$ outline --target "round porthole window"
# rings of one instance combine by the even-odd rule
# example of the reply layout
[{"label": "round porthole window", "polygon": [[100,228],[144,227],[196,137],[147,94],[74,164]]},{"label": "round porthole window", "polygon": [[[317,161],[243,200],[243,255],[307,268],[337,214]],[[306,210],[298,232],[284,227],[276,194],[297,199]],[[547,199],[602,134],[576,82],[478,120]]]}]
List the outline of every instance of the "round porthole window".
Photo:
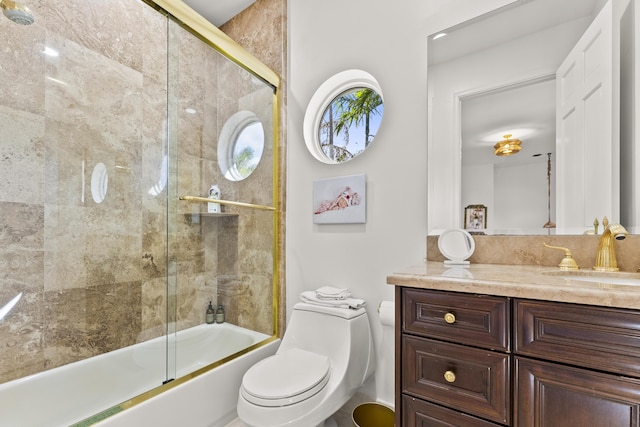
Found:
[{"label": "round porthole window", "polygon": [[220,135],[218,147],[218,163],[225,178],[232,181],[239,181],[244,179],[251,175],[258,165],[262,157],[265,140],[264,129],[260,120],[255,114],[249,111],[240,111],[229,118],[223,127]]},{"label": "round porthole window", "polygon": [[307,147],[313,156],[320,161],[329,164],[336,164],[348,161],[363,153],[370,145],[379,129],[384,110],[382,93],[378,82],[370,74],[360,70],[347,70],[333,76],[321,85],[313,96],[308,105],[304,120],[304,136]]}]

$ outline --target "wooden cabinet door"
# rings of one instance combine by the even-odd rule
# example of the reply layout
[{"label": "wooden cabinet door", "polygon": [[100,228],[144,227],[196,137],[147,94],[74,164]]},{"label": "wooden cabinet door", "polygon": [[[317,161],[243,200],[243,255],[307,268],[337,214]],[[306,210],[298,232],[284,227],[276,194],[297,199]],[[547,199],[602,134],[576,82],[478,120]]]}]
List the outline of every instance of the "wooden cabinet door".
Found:
[{"label": "wooden cabinet door", "polygon": [[402,343],[405,353],[403,364],[402,382],[403,386],[402,393],[426,400],[483,418],[508,425],[511,417],[510,358],[507,354],[416,337],[404,336]]},{"label": "wooden cabinet door", "polygon": [[402,412],[403,416],[401,426],[404,427],[500,427],[500,424],[496,424],[458,411],[430,403],[425,401],[408,396],[402,396]]},{"label": "wooden cabinet door", "polygon": [[514,427],[525,427],[586,426],[593,427],[613,427],[640,426],[640,380],[623,377],[577,368],[516,357],[515,366]]}]

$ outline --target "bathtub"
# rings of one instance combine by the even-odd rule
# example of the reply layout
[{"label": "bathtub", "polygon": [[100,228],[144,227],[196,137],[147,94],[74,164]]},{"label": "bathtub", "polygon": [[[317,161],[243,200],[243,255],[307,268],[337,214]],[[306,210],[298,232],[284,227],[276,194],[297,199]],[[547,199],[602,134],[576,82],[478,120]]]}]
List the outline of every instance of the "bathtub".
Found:
[{"label": "bathtub", "polygon": [[[223,426],[235,417],[237,393],[242,376],[247,369],[259,360],[276,352],[280,340],[274,340],[210,370],[202,368],[260,342],[269,341],[270,336],[242,328],[228,323],[208,325],[204,324],[178,332],[174,341],[161,337],[9,382],[0,385],[0,425],[25,427],[48,426],[70,426],[161,385],[167,373],[167,353],[170,361],[175,356],[175,382],[166,386],[167,390],[124,411],[119,406],[112,411],[116,414],[96,424],[103,426],[166,425]],[[194,422],[172,423],[170,418],[182,412],[187,410],[186,417],[194,416]],[[186,381],[179,378],[201,369],[197,376]],[[142,416],[143,422],[133,421]],[[155,416],[159,421],[148,422]],[[167,348],[176,348],[168,353]],[[91,424],[84,421],[81,425]]]}]

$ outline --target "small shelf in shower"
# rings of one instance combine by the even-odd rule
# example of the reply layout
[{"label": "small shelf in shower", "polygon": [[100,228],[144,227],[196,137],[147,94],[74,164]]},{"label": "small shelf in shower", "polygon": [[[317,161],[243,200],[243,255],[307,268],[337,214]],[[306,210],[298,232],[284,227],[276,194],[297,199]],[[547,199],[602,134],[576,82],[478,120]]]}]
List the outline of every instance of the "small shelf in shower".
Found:
[{"label": "small shelf in shower", "polygon": [[[186,196],[180,196],[178,200],[185,201],[201,203],[217,203],[221,205],[241,207],[242,208],[256,209],[261,210],[273,211],[277,210],[273,207],[240,202],[231,201],[219,199],[211,199],[202,197],[185,195]],[[224,215],[224,213],[216,214],[209,214],[211,215]]]}]

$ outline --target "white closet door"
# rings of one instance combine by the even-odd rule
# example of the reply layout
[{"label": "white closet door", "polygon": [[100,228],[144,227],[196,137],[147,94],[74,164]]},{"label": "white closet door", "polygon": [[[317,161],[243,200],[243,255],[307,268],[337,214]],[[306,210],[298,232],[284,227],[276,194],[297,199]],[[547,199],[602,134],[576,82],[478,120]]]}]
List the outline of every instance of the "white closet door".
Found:
[{"label": "white closet door", "polygon": [[556,142],[557,152],[556,211],[557,233],[562,234],[581,234],[592,225],[596,216],[601,222],[603,215],[614,221],[619,220],[619,208],[616,195],[619,191],[619,180],[613,178],[619,164],[612,154],[618,143],[613,137],[612,110],[613,102],[612,79],[613,75],[612,32],[612,6],[609,0],[596,18],[558,69],[557,74]]}]

